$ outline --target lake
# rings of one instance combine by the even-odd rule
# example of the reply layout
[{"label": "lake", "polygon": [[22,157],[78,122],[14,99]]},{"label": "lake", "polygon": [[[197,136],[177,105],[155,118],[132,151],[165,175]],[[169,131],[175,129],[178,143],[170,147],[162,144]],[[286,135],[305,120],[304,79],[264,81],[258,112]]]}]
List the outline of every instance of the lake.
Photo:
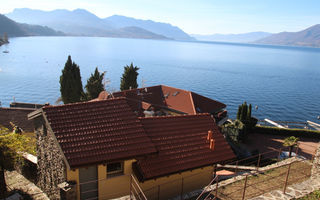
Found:
[{"label": "lake", "polygon": [[[320,122],[317,118],[320,113],[320,49],[301,47],[289,47],[254,45],[245,45],[222,43],[206,43],[132,39],[81,37],[23,37],[21,38],[10,38],[10,44],[0,46],[0,100],[3,107],[7,107],[14,98],[18,102],[43,103],[47,102],[54,104],[60,95],[59,76],[68,56],[71,55],[73,61],[80,66],[82,80],[85,85],[87,79],[97,66],[100,71],[107,71],[106,78],[110,81],[106,90],[113,91],[119,90],[120,80],[124,66],[132,63],[140,68],[138,80],[139,86],[149,86],[161,84],[193,91],[197,93],[222,102],[226,104],[231,118],[235,118],[238,105],[245,101],[259,107],[253,111],[253,115],[261,119],[268,118],[273,120],[304,121],[308,120]],[[10,53],[2,53],[6,49]]]}]

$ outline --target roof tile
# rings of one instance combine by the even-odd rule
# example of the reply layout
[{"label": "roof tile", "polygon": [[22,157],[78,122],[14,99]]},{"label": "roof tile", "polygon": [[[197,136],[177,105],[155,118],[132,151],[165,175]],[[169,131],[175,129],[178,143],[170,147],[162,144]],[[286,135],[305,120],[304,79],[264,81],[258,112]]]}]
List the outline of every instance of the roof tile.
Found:
[{"label": "roof tile", "polygon": [[[196,115],[168,116],[164,117],[143,118],[139,118],[145,129],[148,136],[149,136],[159,152],[158,156],[144,158],[137,161],[137,169],[140,177],[144,180],[146,180],[187,170],[226,161],[234,158],[235,156],[229,145],[227,143],[215,124],[213,118],[208,114],[198,114]],[[214,150],[210,150],[207,135],[209,130],[212,130],[216,143]]]},{"label": "roof tile", "polygon": [[108,161],[124,159],[156,152],[154,145],[146,134],[140,122],[129,106],[125,98],[116,98],[107,100],[61,105],[63,106],[47,106],[43,108],[46,117],[71,168],[83,165],[89,165],[95,163],[108,162]]}]

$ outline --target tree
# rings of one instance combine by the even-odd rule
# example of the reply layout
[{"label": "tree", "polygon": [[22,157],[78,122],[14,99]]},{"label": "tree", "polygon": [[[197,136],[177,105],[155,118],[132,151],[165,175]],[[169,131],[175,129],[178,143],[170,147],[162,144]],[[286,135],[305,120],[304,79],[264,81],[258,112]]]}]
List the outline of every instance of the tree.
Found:
[{"label": "tree", "polygon": [[241,121],[244,122],[247,120],[247,115],[248,109],[247,104],[245,101],[243,105],[242,103],[242,108],[240,118]]},{"label": "tree", "polygon": [[242,105],[239,105],[237,115],[237,120],[240,120],[241,113],[242,107]]},{"label": "tree", "polygon": [[289,147],[289,157],[291,157],[293,149],[293,147],[297,147],[299,139],[299,138],[294,136],[290,136],[290,137],[285,138],[283,144],[283,146],[288,147]]},{"label": "tree", "polygon": [[22,156],[22,152],[35,153],[35,151],[34,146],[30,145],[31,138],[28,137],[24,135],[18,134],[14,132],[10,132],[6,127],[0,126],[0,199],[5,198],[6,193],[7,191],[6,187],[6,183],[4,174],[5,170],[12,169],[15,163],[19,162],[23,162]]},{"label": "tree", "polygon": [[87,83],[85,87],[86,91],[86,96],[88,101],[89,100],[94,99],[98,97],[100,93],[101,92],[105,90],[103,82],[104,76],[106,72],[102,72],[102,73],[99,72],[97,66],[95,70],[95,71],[90,77],[87,81]]},{"label": "tree", "polygon": [[84,94],[81,79],[80,70],[78,65],[73,62],[72,63],[71,57],[69,54],[67,61],[60,77],[60,86],[61,98],[62,100],[65,104],[70,103],[79,102],[83,100]]},{"label": "tree", "polygon": [[137,77],[139,73],[138,72],[139,68],[136,66],[134,67],[132,62],[130,66],[128,66],[128,65],[124,67],[124,73],[122,74],[120,88],[121,91],[126,90],[131,88],[131,89],[139,87],[138,86],[137,81]]}]

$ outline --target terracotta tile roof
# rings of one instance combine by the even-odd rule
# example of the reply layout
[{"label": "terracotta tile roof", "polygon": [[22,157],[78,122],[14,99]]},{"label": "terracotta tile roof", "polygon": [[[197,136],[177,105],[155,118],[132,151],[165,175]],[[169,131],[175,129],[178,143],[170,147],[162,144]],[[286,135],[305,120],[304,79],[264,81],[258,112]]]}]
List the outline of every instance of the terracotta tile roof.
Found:
[{"label": "terracotta tile roof", "polygon": [[[148,136],[149,136],[159,152],[158,156],[149,157],[138,160],[134,168],[140,180],[146,180],[163,176],[183,171],[210,165],[216,163],[220,163],[235,158],[234,154],[215,124],[213,118],[208,114],[199,114],[197,115],[189,115],[173,116],[144,118],[139,118],[145,129]],[[213,137],[215,140],[215,149],[211,151],[207,137],[209,129],[213,131]]]},{"label": "terracotta tile roof", "polygon": [[2,125],[12,130],[12,125],[11,127],[10,122],[12,122],[16,125],[20,127],[24,131],[29,132],[33,132],[34,130],[34,126],[32,121],[28,121],[27,115],[32,112],[36,110],[35,109],[27,108],[0,108],[0,125]]},{"label": "terracotta tile roof", "polygon": [[[208,98],[192,92],[172,87],[161,85],[143,88],[129,90],[113,93],[114,97],[126,97],[129,99],[133,99],[138,101],[147,103],[157,107],[164,107],[178,111],[188,114],[205,113],[213,113],[222,109],[223,109],[227,106],[222,103]],[[132,109],[139,111],[144,106],[136,102],[135,104],[131,104]]]},{"label": "terracotta tile roof", "polygon": [[71,168],[79,167],[79,166],[131,158],[156,152],[154,145],[146,134],[140,122],[137,117],[130,108],[125,98],[117,98],[113,99],[81,103],[69,104],[59,106],[47,106],[42,109]]}]

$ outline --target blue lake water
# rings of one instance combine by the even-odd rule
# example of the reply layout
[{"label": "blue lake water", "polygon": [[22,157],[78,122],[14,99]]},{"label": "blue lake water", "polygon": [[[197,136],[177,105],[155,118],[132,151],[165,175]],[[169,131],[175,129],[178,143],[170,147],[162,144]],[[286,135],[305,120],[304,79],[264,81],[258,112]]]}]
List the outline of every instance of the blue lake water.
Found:
[{"label": "blue lake water", "polygon": [[[15,101],[22,102],[42,103],[49,102],[53,104],[60,95],[59,86],[59,79],[68,55],[80,66],[83,84],[98,65],[100,71],[107,71],[106,76],[110,81],[107,88],[110,92],[119,90],[120,79],[124,66],[132,62],[140,68],[138,82],[141,87],[142,79],[145,86],[162,84],[193,91],[200,94],[220,101],[226,104],[231,118],[235,117],[238,105],[245,101],[254,105],[258,105],[258,110],[254,110],[253,114],[260,119],[269,118],[273,120],[304,121],[308,120],[320,122],[317,118],[320,113],[320,49],[309,48],[229,44],[219,43],[206,43],[128,39],[81,37],[27,37],[23,38],[12,38],[9,45],[0,46],[0,100],[3,106],[8,106],[15,96]],[[1,53],[6,49],[10,53]]]}]

